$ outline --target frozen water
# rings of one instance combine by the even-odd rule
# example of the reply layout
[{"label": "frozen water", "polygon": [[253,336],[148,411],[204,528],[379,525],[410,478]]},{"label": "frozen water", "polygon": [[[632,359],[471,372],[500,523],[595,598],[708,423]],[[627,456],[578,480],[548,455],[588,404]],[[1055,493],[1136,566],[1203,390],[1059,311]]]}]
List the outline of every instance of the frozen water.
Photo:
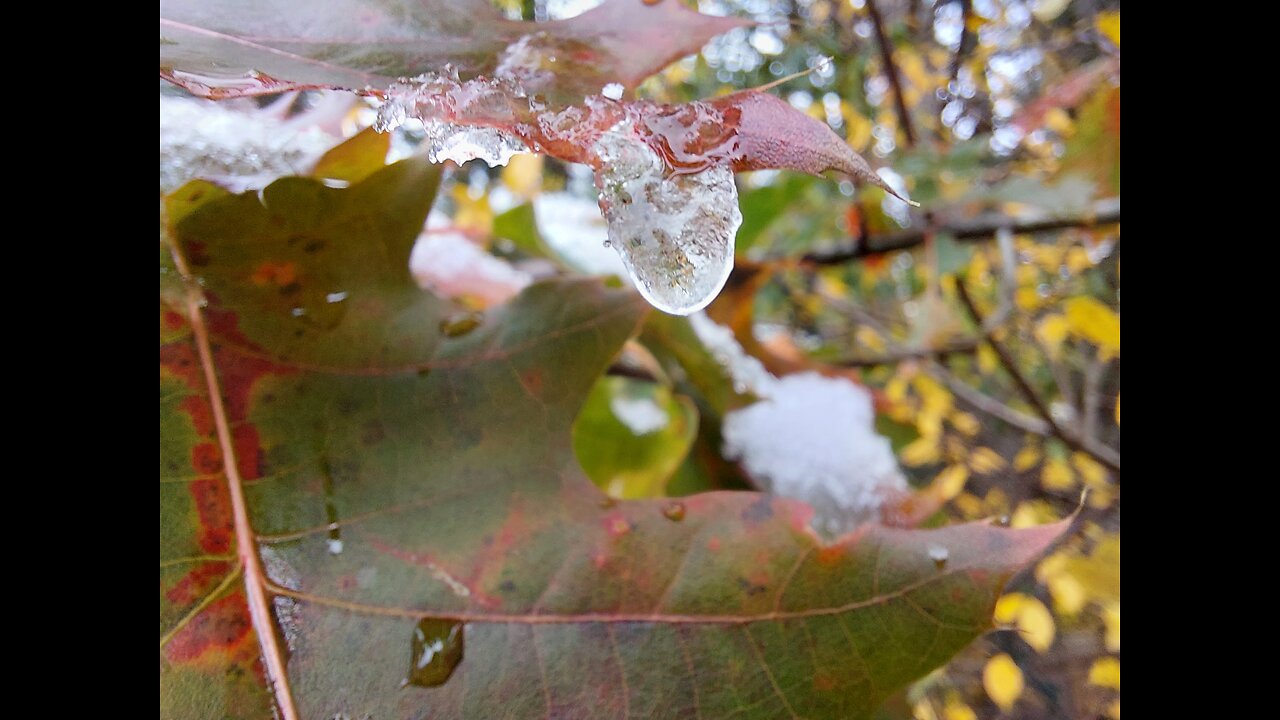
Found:
[{"label": "frozen water", "polygon": [[719,294],[733,267],[734,238],[742,221],[732,170],[724,166],[713,166],[693,174],[668,175],[665,161],[634,132],[631,121],[625,119],[601,135],[593,149],[600,163],[597,175],[601,209],[606,219],[610,244],[619,254],[638,291],[659,311],[685,316],[706,306]]},{"label": "frozen water", "polygon": [[769,492],[807,502],[815,507],[814,528],[831,536],[838,535],[877,518],[887,493],[906,490],[907,485],[887,439],[876,433],[870,393],[844,378],[830,378],[811,372],[776,378],[741,348],[729,330],[698,313],[690,317],[692,327],[709,351],[730,371],[736,385],[761,397],[762,401],[727,414],[723,428],[725,457],[740,460],[747,472]]},{"label": "frozen water", "polygon": [[472,117],[494,122],[514,119],[513,108],[527,102],[520,84],[512,79],[478,79],[460,82],[455,70],[447,67],[445,73],[429,73],[395,83],[387,91],[374,124],[375,129],[382,133],[393,130],[412,118],[423,122],[429,160],[437,163],[449,160],[462,164],[473,159],[483,159],[490,167],[505,166],[513,155],[529,151],[526,145],[515,135],[495,127],[454,122]]},{"label": "frozen water", "polygon": [[485,127],[471,127],[426,119],[424,123],[429,160],[435,164],[451,160],[460,165],[472,159],[483,159],[490,167],[505,166],[513,155],[529,152],[527,147],[516,137],[495,128]]},{"label": "frozen water", "polygon": [[619,100],[622,98],[624,91],[624,86],[618,83],[609,83],[604,86],[601,93],[604,97],[614,100]]}]

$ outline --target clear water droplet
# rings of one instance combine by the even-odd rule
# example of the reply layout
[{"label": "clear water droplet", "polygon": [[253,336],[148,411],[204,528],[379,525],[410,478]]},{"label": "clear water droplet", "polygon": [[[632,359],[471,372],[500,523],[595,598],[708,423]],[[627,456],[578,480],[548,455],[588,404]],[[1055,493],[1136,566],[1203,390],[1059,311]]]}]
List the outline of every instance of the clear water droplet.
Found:
[{"label": "clear water droplet", "polygon": [[937,545],[929,545],[927,551],[929,557],[933,560],[935,565],[938,569],[942,569],[946,564],[949,558],[949,550],[943,546]]},{"label": "clear water droplet", "polygon": [[438,687],[447,681],[463,658],[464,626],[456,621],[437,619],[422,619],[414,629],[411,645],[411,664],[406,683],[422,687]]},{"label": "clear water droplet", "polygon": [[614,100],[619,100],[622,98],[624,91],[624,87],[619,83],[609,83],[602,88],[601,94],[605,97]]},{"label": "clear water droplet", "polygon": [[673,501],[664,505],[662,512],[665,517],[673,521],[680,521],[684,519],[686,512],[686,508],[683,502]]},{"label": "clear water droplet", "polygon": [[995,519],[995,524],[1000,527],[1011,527],[1011,519],[1009,515],[1001,515]]},{"label": "clear water droplet", "polygon": [[344,301],[348,296],[347,292],[339,291],[341,292],[337,292],[326,294],[326,301],[329,303],[338,303]]},{"label": "clear water droplet", "polygon": [[442,320],[439,327],[442,334],[451,338],[463,336],[471,332],[481,324],[483,318],[481,314],[476,312],[467,312],[450,316]]},{"label": "clear water droplet", "polygon": [[732,170],[724,165],[715,165],[694,173],[670,175],[663,159],[636,135],[629,121],[623,121],[601,135],[593,149],[601,163],[595,181],[601,192],[600,206],[608,225],[608,237],[641,295],[653,306],[669,314],[688,315],[707,306],[720,292],[732,271],[735,234],[742,221]]}]

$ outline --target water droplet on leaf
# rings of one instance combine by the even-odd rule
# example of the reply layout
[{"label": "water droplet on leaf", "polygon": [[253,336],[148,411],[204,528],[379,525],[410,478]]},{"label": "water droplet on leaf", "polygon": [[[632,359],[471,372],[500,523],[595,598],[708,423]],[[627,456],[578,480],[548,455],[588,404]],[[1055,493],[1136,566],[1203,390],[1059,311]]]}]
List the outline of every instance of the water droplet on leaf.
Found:
[{"label": "water droplet on leaf", "polygon": [[662,510],[664,516],[673,521],[680,521],[684,519],[686,513],[686,509],[684,503],[677,501],[666,503]]},{"label": "water droplet on leaf", "polygon": [[443,319],[440,324],[440,330],[446,337],[459,337],[468,334],[481,324],[482,318],[481,313],[470,312],[454,315]]},{"label": "water droplet on leaf", "polygon": [[435,687],[445,684],[463,657],[463,647],[464,629],[462,624],[451,620],[433,619],[423,619],[415,628],[412,639],[411,665],[406,683],[423,687]]},{"label": "water droplet on leaf", "polygon": [[930,545],[927,550],[928,556],[933,560],[935,565],[938,569],[942,569],[946,564],[949,558],[949,550],[943,546],[937,545]]}]

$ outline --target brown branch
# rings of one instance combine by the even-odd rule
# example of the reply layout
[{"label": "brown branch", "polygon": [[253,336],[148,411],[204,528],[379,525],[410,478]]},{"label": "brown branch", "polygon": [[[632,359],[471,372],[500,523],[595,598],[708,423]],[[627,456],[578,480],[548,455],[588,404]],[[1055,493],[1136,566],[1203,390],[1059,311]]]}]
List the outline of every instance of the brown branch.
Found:
[{"label": "brown branch", "polygon": [[[939,225],[933,232],[947,234],[959,241],[979,241],[993,237],[1000,229],[1007,229],[1016,235],[1071,228],[1086,228],[1120,223],[1120,199],[1117,197],[1096,202],[1087,213],[1071,216],[1036,217],[1016,220],[1000,213],[985,213],[972,218]],[[811,265],[835,265],[873,255],[910,248],[922,244],[927,234],[923,228],[865,238],[854,247],[804,255],[800,262]]]},{"label": "brown branch", "polygon": [[862,358],[852,358],[838,361],[833,364],[845,367],[872,367],[896,364],[907,360],[936,358],[959,354],[972,354],[982,342],[977,338],[967,338],[936,347],[905,347],[895,348],[879,355]]},{"label": "brown branch", "polygon": [[959,41],[951,61],[948,73],[948,93],[954,98],[958,94],[951,90],[952,86],[958,81],[958,74],[966,55],[970,52],[975,40],[973,35],[969,29],[969,22],[972,15],[972,0],[959,0],[962,18],[961,33]]},{"label": "brown branch", "polygon": [[883,28],[883,20],[874,0],[866,0],[866,6],[871,19],[879,47],[885,71],[894,93],[895,105],[901,127],[905,137],[907,148],[915,145],[915,134],[911,118],[906,103],[899,73],[892,55],[892,50]]},{"label": "brown branch", "polygon": [[[1080,436],[1063,428],[1053,417],[1046,403],[1035,390],[1020,369],[1012,355],[994,336],[991,330],[983,330],[984,338],[996,354],[1001,364],[1013,380],[1020,393],[1046,424],[1051,434],[1061,440],[1070,448],[1084,452],[1115,472],[1120,473],[1120,458],[1118,452],[1089,438]],[[957,277],[957,293],[972,321],[980,328],[984,327],[984,320],[968,291],[966,283]]]}]

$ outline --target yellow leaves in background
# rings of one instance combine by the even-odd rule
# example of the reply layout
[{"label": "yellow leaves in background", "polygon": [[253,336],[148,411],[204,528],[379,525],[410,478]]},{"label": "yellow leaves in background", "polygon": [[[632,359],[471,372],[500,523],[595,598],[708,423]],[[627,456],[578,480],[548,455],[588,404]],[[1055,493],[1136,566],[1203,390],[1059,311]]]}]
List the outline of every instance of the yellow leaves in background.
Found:
[{"label": "yellow leaves in background", "polygon": [[1103,12],[1098,14],[1096,20],[1096,26],[1100,33],[1102,34],[1118,46],[1120,45],[1120,12],[1116,11],[1112,12]]},{"label": "yellow leaves in background", "polygon": [[1037,566],[1036,578],[1048,588],[1058,615],[1075,616],[1092,600],[1103,607],[1103,618],[1107,625],[1109,649],[1119,649],[1120,555],[1120,538],[1118,534],[1101,533],[1091,553],[1085,554],[1073,549],[1063,549],[1050,555]]},{"label": "yellow leaves in background", "polygon": [[483,236],[488,236],[492,232],[494,214],[490,206],[488,193],[482,194],[477,198],[473,198],[466,186],[460,184],[454,187],[452,195],[456,208],[453,220],[455,226],[462,230],[476,233]]},{"label": "yellow leaves in background", "polygon": [[1045,316],[1036,323],[1035,334],[1037,338],[1044,346],[1051,358],[1057,358],[1060,354],[1062,343],[1066,338],[1070,328],[1069,322],[1063,314],[1053,313]]},{"label": "yellow leaves in background", "polygon": [[951,424],[957,431],[966,436],[970,437],[974,437],[981,431],[981,424],[972,414],[961,411],[954,411],[948,418]]},{"label": "yellow leaves in background", "polygon": [[1117,658],[1109,657],[1103,657],[1094,662],[1089,673],[1089,683],[1099,686],[1119,690],[1120,686],[1120,662]]},{"label": "yellow leaves in background", "polygon": [[962,702],[957,698],[950,698],[944,708],[943,715],[943,720],[978,720],[976,713],[967,705]]},{"label": "yellow leaves in background", "polygon": [[1119,602],[1104,604],[1102,615],[1106,629],[1105,641],[1107,649],[1112,652],[1120,652],[1120,606]]},{"label": "yellow leaves in background", "polygon": [[915,467],[938,462],[941,458],[941,449],[937,437],[923,436],[903,447],[900,453],[900,459],[906,466]]},{"label": "yellow leaves in background", "polygon": [[1022,672],[1008,654],[1002,653],[993,657],[987,662],[983,672],[983,685],[989,697],[1004,711],[1009,711],[1020,696],[1024,688],[1024,680]]},{"label": "yellow leaves in background", "polygon": [[968,469],[962,464],[956,464],[948,467],[939,473],[933,482],[933,487],[939,496],[945,500],[951,500],[960,494],[969,475]]},{"label": "yellow leaves in background", "polygon": [[1038,652],[1044,653],[1052,646],[1056,630],[1054,620],[1048,609],[1035,597],[1019,593],[1012,593],[1002,596],[995,607],[995,622],[1016,627],[1021,638]]},{"label": "yellow leaves in background", "polygon": [[513,156],[501,174],[501,180],[513,194],[525,200],[532,200],[542,190],[543,156],[535,154],[518,154]]},{"label": "yellow leaves in background", "polygon": [[1042,457],[1041,451],[1038,445],[1033,442],[1024,446],[1015,456],[1013,462],[1014,469],[1019,472],[1023,472],[1033,467],[1039,463]]},{"label": "yellow leaves in background", "polygon": [[1120,351],[1120,319],[1118,314],[1096,299],[1086,296],[1069,298],[1065,303],[1065,316],[1072,333],[1095,344],[1104,358],[1118,356]]},{"label": "yellow leaves in background", "polygon": [[1045,489],[1053,491],[1064,491],[1071,490],[1075,484],[1074,474],[1064,458],[1050,457],[1045,462],[1041,472],[1041,484]]},{"label": "yellow leaves in background", "polygon": [[987,447],[979,446],[970,452],[969,461],[970,465],[977,474],[988,475],[1003,469],[1007,466],[1005,460],[993,450]]}]

